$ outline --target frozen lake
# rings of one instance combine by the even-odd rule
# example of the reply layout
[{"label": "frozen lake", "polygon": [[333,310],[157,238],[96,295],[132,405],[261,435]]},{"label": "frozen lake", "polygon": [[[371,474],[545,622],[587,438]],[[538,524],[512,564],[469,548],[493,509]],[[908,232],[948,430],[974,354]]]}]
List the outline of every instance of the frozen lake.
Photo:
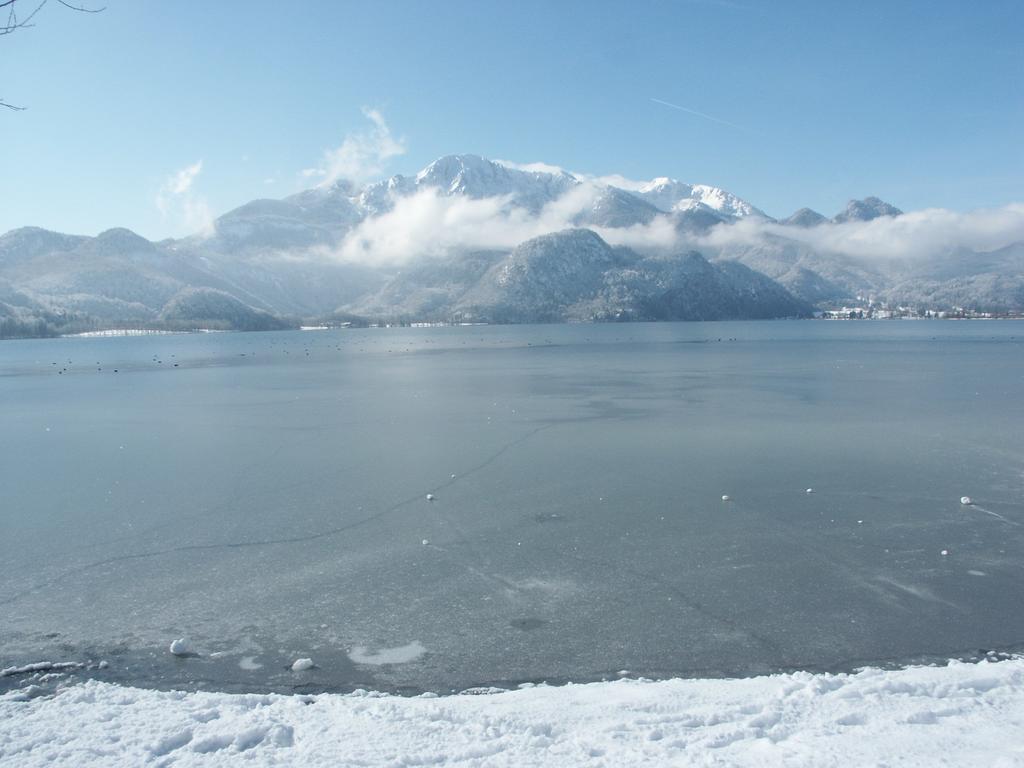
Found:
[{"label": "frozen lake", "polygon": [[[782,322],[382,329],[0,342],[0,667],[42,660],[108,660],[99,678],[146,685],[237,690],[346,690],[354,687],[445,691],[486,684],[601,679],[625,671],[650,677],[743,675],[790,669],[836,670],[1021,647],[1024,633],[1024,322],[834,322]],[[199,655],[176,659],[167,646],[185,634]],[[288,667],[305,656],[316,665],[299,673]]]}]

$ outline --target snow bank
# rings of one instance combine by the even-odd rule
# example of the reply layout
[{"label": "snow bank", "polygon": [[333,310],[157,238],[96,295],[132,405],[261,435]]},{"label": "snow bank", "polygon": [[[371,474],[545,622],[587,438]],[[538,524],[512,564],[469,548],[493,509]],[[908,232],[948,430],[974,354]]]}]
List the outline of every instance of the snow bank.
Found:
[{"label": "snow bank", "polygon": [[998,662],[962,663],[888,671],[869,669],[850,675],[792,674],[733,680],[622,681],[560,687],[535,687],[489,695],[404,698],[372,693],[300,696],[157,692],[92,681],[68,686],[54,696],[19,701],[12,695],[0,698],[0,765],[20,766],[229,765],[352,766],[356,765],[567,766],[811,765],[815,766],[900,765],[1024,766],[1024,658]]}]

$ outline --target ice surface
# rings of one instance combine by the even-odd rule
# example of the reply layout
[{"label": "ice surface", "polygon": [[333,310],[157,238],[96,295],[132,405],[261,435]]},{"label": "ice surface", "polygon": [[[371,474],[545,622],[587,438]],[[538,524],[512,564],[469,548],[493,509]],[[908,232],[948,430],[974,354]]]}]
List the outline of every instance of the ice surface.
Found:
[{"label": "ice surface", "polygon": [[[21,666],[43,659],[111,661],[101,679],[143,685],[259,691],[389,690],[439,692],[527,682],[597,681],[624,668],[647,677],[752,675],[791,670],[848,671],[862,664],[974,657],[979,649],[1012,649],[1024,636],[1019,567],[1024,550],[1024,397],[1024,334],[1019,323],[721,323],[399,329],[43,340],[0,344],[0,403],[3,409],[3,534],[0,538],[0,667]],[[356,663],[348,651],[362,646],[369,655],[416,641],[428,651],[404,663]],[[175,658],[167,645],[187,634],[201,655]],[[307,656],[317,667],[297,676],[288,667]],[[958,503],[964,492],[980,494],[969,508]]]}]

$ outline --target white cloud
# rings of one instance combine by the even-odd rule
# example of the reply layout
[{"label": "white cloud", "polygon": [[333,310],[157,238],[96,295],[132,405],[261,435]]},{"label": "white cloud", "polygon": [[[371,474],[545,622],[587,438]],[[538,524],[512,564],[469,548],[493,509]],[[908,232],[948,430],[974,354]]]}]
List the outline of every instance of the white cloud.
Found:
[{"label": "white cloud", "polygon": [[[576,218],[593,205],[601,190],[601,185],[584,182],[547,204],[536,215],[514,204],[510,195],[477,199],[456,195],[445,195],[433,188],[425,188],[410,196],[398,198],[390,211],[363,221],[348,234],[335,255],[345,261],[379,264],[400,264],[416,258],[438,256],[458,250],[475,249],[510,249],[530,238],[578,226]],[[650,224],[624,228],[592,228],[611,244],[642,248],[668,248],[675,245],[677,234],[669,216],[658,216]]]},{"label": "white cloud", "polygon": [[667,215],[656,216],[649,224],[639,224],[624,228],[595,228],[598,234],[609,244],[625,246],[642,251],[674,249],[681,245],[682,239],[671,217]]},{"label": "white cloud", "polygon": [[507,160],[495,159],[494,162],[511,169],[528,172],[553,174],[570,173],[561,167],[542,162],[520,163]]},{"label": "white cloud", "polygon": [[866,222],[826,223],[810,228],[789,227],[751,218],[714,228],[701,242],[712,247],[755,245],[770,237],[786,237],[825,253],[835,253],[862,259],[914,259],[950,253],[962,249],[981,252],[995,250],[1016,242],[1024,241],[1024,204],[1014,203],[1002,207],[964,212],[936,208],[906,213],[896,217],[882,217]]},{"label": "white cloud", "polygon": [[428,188],[410,196],[398,199],[392,210],[364,221],[347,236],[339,252],[342,259],[349,261],[396,264],[421,256],[437,256],[458,249],[510,248],[533,235],[536,229],[529,214],[521,208],[510,206],[507,196],[476,199],[460,196],[443,196],[436,189]]},{"label": "white cloud", "polygon": [[201,160],[176,172],[169,177],[165,183],[164,188],[166,192],[172,195],[183,195],[189,191],[195,179],[202,170],[202,160]]},{"label": "white cloud", "polygon": [[562,167],[543,162],[519,163],[514,161],[498,159],[493,161],[508,168],[522,171],[555,174],[565,173],[574,177],[581,182],[589,182],[599,185],[612,186],[631,191],[637,191],[652,182],[645,180],[634,180],[617,174],[599,175],[575,171],[570,171]]},{"label": "white cloud", "polygon": [[630,191],[638,191],[652,182],[641,180],[634,180],[617,174],[613,174],[600,176],[586,176],[581,174],[580,177],[589,179],[595,183],[611,186]]},{"label": "white cloud", "polygon": [[[656,216],[651,222],[624,228],[590,227],[608,242],[651,253],[696,248],[711,256],[714,252],[761,244],[782,237],[824,253],[835,253],[861,259],[881,258],[904,259],[944,255],[961,249],[988,251],[1024,240],[1024,204],[1013,204],[1002,207],[961,213],[943,209],[930,209],[866,222],[830,223],[811,228],[790,227],[752,217],[716,226],[704,235],[680,234],[671,215]],[[592,206],[603,185],[594,180],[585,180],[534,215],[514,204],[509,196],[474,199],[428,188],[396,200],[391,211],[362,221],[345,239],[334,255],[346,261],[396,265],[421,257],[430,257],[468,249],[510,249],[533,237],[577,226],[578,217]]]},{"label": "white cloud", "polygon": [[405,139],[394,137],[382,114],[378,110],[364,107],[363,114],[372,124],[370,130],[348,134],[338,147],[326,150],[319,166],[300,170],[300,175],[306,178],[320,177],[320,186],[327,186],[341,179],[362,182],[380,177],[389,159],[406,153]]},{"label": "white cloud", "polygon": [[207,235],[212,234],[214,217],[206,199],[195,192],[194,184],[203,167],[203,161],[201,160],[172,173],[165,181],[158,191],[155,202],[157,208],[164,219],[169,221],[178,233]]}]

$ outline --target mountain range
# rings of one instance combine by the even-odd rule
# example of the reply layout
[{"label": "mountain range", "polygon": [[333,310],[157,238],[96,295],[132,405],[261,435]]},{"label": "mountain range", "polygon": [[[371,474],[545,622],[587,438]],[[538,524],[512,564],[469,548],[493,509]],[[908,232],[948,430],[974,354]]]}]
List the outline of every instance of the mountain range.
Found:
[{"label": "mountain range", "polygon": [[208,232],[154,243],[126,229],[111,229],[89,238],[25,226],[0,236],[0,336],[35,335],[113,327],[275,329],[307,322],[562,322],[569,321],[742,319],[807,316],[820,308],[865,300],[942,308],[953,306],[1000,311],[1024,309],[1024,242],[986,253],[941,247],[921,258],[903,259],[854,255],[829,247],[827,235],[861,223],[900,219],[902,211],[874,197],[853,201],[831,219],[806,207],[779,221],[724,189],[663,178],[641,183],[587,177],[549,168],[516,167],[469,154],[441,157],[414,176],[397,175],[362,187],[342,180],[279,199],[256,199],[218,217]]}]

